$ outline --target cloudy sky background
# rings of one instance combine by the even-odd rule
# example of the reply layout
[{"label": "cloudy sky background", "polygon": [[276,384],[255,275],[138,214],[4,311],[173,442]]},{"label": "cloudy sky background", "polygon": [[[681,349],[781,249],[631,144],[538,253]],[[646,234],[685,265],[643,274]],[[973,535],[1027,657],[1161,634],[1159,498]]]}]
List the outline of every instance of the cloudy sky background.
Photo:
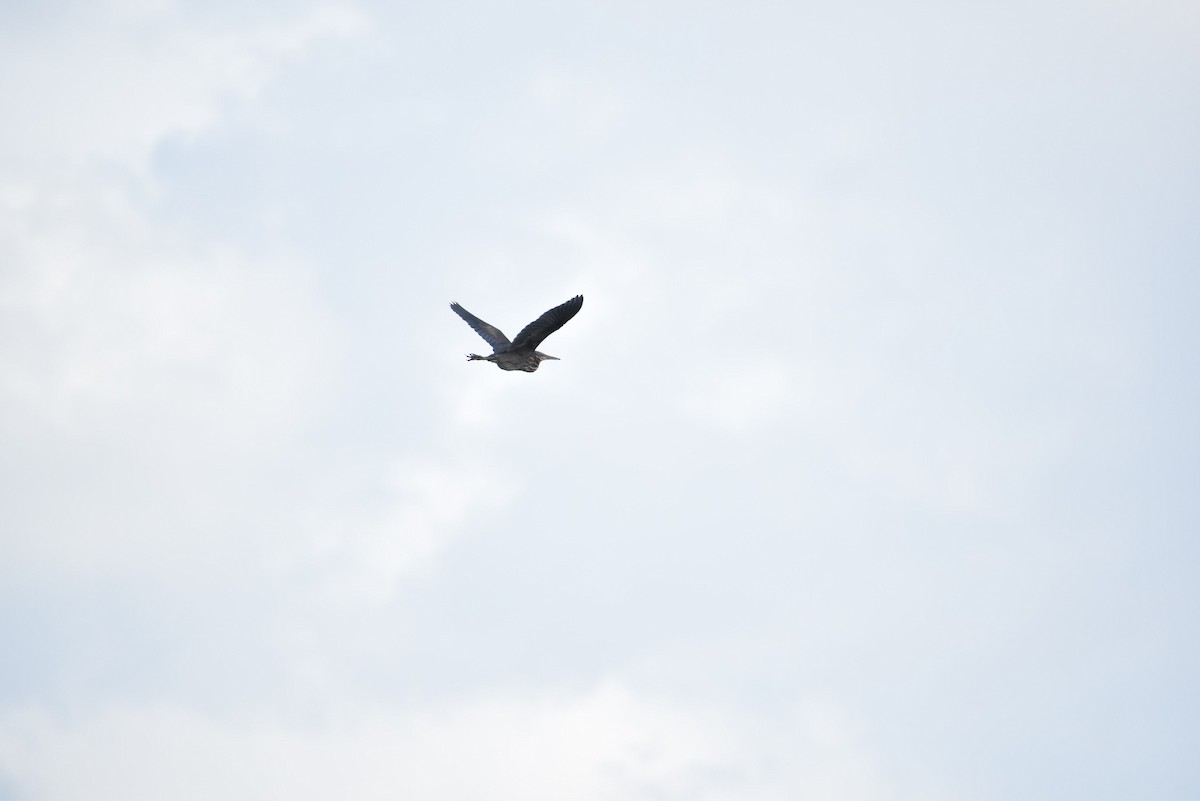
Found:
[{"label": "cloudy sky background", "polygon": [[[737,799],[1200,799],[1200,507],[1200,364],[1200,14],[1192,2],[814,3],[204,3],[119,0],[0,6],[0,799]],[[485,346],[446,306],[453,299],[510,333],[577,292],[584,310],[542,348],[563,359],[527,376],[462,361]]]}]

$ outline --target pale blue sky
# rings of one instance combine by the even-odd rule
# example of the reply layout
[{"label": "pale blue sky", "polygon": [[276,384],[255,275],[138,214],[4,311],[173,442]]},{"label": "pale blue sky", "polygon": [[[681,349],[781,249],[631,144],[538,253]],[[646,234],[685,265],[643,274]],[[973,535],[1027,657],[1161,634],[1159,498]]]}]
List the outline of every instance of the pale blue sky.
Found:
[{"label": "pale blue sky", "polygon": [[[1187,2],[926,3],[254,4],[119,0],[0,9],[0,744],[0,799],[711,799],[1200,799],[1200,599],[1197,538],[1200,143],[1200,14]],[[584,310],[541,348],[561,358],[528,376],[462,360],[485,345],[446,306],[453,299],[510,333],[578,292]]]}]

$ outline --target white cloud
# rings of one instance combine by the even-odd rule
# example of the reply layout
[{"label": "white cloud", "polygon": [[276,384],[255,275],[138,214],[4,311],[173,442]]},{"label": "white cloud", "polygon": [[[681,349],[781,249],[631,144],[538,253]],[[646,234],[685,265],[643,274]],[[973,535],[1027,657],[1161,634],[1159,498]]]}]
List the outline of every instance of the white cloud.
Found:
[{"label": "white cloud", "polygon": [[[392,597],[400,579],[428,573],[437,557],[462,527],[481,512],[494,510],[508,503],[516,487],[501,471],[479,462],[445,466],[428,461],[393,464],[379,488],[371,488],[372,478],[347,479],[348,486],[334,490],[336,497],[324,497],[304,515],[308,544],[303,550],[288,549],[297,562],[286,569],[320,574],[323,596],[335,606],[382,603]],[[373,489],[383,497],[371,500]]]},{"label": "white cloud", "polygon": [[375,707],[307,726],[260,718],[218,719],[187,708],[114,706],[91,717],[62,717],[33,706],[0,719],[0,771],[28,797],[153,799],[288,797],[300,801],[352,796],[356,798],[488,799],[534,801],[679,798],[742,801],[796,798],[862,800],[885,797],[842,712],[827,703],[818,704],[782,740],[714,710],[691,709],[638,693],[614,681],[580,692],[548,692],[536,695],[499,694],[431,709],[389,712]]},{"label": "white cloud", "polygon": [[778,416],[786,413],[792,401],[787,368],[781,361],[760,355],[713,351],[709,357],[718,363],[682,401],[685,411],[700,421],[714,424],[727,431],[740,433],[772,423]]},{"label": "white cloud", "polygon": [[[0,103],[11,112],[0,136],[0,251],[6,266],[0,277],[0,307],[10,330],[0,346],[0,400],[59,423],[115,405],[140,414],[157,407],[198,424],[206,435],[235,420],[255,426],[280,426],[309,410],[330,335],[309,291],[302,265],[257,263],[218,244],[199,245],[155,227],[122,175],[147,175],[154,148],[167,136],[196,133],[216,125],[224,97],[254,95],[283,62],[323,38],[351,35],[362,22],[355,11],[334,7],[319,9],[289,23],[232,32],[198,31],[172,7],[79,8],[46,31],[34,27],[2,55],[4,72],[24,79],[0,83]],[[249,432],[230,431],[231,439]]]},{"label": "white cloud", "polygon": [[568,132],[585,140],[595,139],[611,133],[624,122],[627,114],[625,102],[618,93],[593,76],[574,74],[567,71],[556,70],[543,72],[534,80],[534,93],[541,104],[558,119],[566,121]]},{"label": "white cloud", "polygon": [[323,394],[321,384],[329,366],[332,333],[310,293],[304,269],[295,266],[254,263],[234,251],[188,249],[154,232],[123,195],[92,185],[73,197],[42,196],[10,214],[0,244],[13,261],[0,279],[0,300],[13,335],[0,344],[0,401],[22,415],[74,433],[118,415],[147,415],[194,426],[203,437],[217,436],[227,443],[290,427],[310,413]]},{"label": "white cloud", "polygon": [[[7,467],[37,490],[9,500],[20,533],[0,539],[4,552],[94,571],[117,564],[136,569],[186,564],[201,551],[219,550],[236,536],[229,525],[245,500],[237,485],[261,458],[313,419],[328,398],[336,375],[337,333],[310,286],[309,266],[286,257],[250,256],[217,241],[202,242],[155,222],[146,191],[154,149],[168,136],[197,134],[220,124],[222,104],[230,97],[251,98],[287,61],[323,39],[352,35],[362,21],[354,10],[328,6],[286,22],[232,31],[205,30],[172,6],[77,7],[61,18],[34,23],[6,43],[0,67],[23,80],[0,82],[0,102],[12,113],[0,136],[0,393],[0,434],[26,458]],[[57,462],[54,443],[70,443],[91,456]]]},{"label": "white cloud", "polygon": [[[1138,37],[1059,7],[931,17],[897,9],[703,10],[687,15],[615,8],[595,19],[531,7],[383,8],[365,36],[355,10],[120,0],[27,16],[13,9],[0,33],[0,403],[0,553],[13,602],[0,713],[0,788],[57,797],[240,797],[866,798],[887,796],[870,752],[915,786],[955,777],[984,797],[999,777],[1033,791],[1159,774],[1175,789],[1192,775],[1165,743],[1180,726],[1165,699],[1185,685],[1182,613],[1187,497],[1189,380],[1175,368],[1188,340],[1187,225],[1194,115],[1179,99],[1196,57],[1175,14],[1145,13]],[[530,377],[460,360],[483,344],[444,307],[453,298],[510,332],[579,290],[588,304],[548,348],[565,359]],[[663,673],[668,700],[595,679],[656,655],[686,666]],[[1091,760],[1128,740],[1119,723],[1136,706],[1150,745],[1121,769]],[[1163,621],[1140,669],[1107,645],[1151,618]],[[1030,697],[992,700],[997,678],[1016,674],[1039,686]],[[1130,698],[1119,689],[1132,674],[1162,698]],[[1031,745],[1013,719],[1063,735]],[[746,652],[746,630],[786,651]],[[1085,661],[1094,680],[1081,691],[1070,683]],[[1008,763],[1044,766],[1014,779]],[[490,695],[504,681],[532,689]],[[742,715],[706,705],[727,697]]]},{"label": "white cloud", "polygon": [[[1112,387],[1127,379],[1133,357],[1123,321],[1103,283],[1090,276],[1069,233],[1046,229],[982,255],[960,229],[954,210],[923,196],[901,197],[887,183],[881,192],[826,192],[740,170],[719,154],[689,149],[649,169],[614,176],[575,209],[550,211],[534,222],[539,233],[562,244],[559,251],[509,260],[517,265],[549,258],[570,265],[593,298],[577,325],[590,328],[583,346],[605,385],[589,391],[610,398],[606,407],[650,410],[660,405],[724,432],[743,434],[771,427],[781,443],[799,434],[854,473],[884,491],[928,508],[956,512],[1009,502],[1036,481],[1036,468],[1070,445],[1071,422],[1057,406],[1043,403],[1042,370],[1064,370]],[[1061,298],[1087,299],[1064,310]],[[611,382],[614,371],[628,380]]]},{"label": "white cloud", "polygon": [[0,134],[0,172],[24,181],[65,174],[104,161],[132,171],[145,170],[150,153],[166,136],[196,134],[219,121],[221,104],[229,97],[249,98],[259,91],[285,61],[324,39],[354,35],[362,26],[361,14],[348,7],[322,7],[287,23],[230,31],[202,31],[178,9],[153,7],[133,10],[88,6],[77,7],[72,14],[54,24],[53,35],[6,36],[5,71],[24,80],[0,82],[0,104],[6,108],[6,124]]}]

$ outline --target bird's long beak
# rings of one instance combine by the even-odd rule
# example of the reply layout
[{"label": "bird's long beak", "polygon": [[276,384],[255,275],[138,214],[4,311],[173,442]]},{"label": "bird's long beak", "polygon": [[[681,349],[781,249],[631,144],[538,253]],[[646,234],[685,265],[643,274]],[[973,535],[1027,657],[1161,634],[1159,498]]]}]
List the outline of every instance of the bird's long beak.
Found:
[{"label": "bird's long beak", "polygon": [[548,355],[543,354],[543,359],[548,360],[560,360],[559,357],[556,357]]}]

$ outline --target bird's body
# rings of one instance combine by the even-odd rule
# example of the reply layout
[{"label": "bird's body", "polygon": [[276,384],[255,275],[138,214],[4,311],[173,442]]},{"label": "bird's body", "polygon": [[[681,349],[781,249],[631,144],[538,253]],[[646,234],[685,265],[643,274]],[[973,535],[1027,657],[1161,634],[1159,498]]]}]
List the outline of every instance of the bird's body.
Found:
[{"label": "bird's body", "polygon": [[583,297],[579,294],[570,300],[546,312],[519,332],[517,336],[510,342],[503,332],[470,313],[457,303],[451,303],[451,308],[494,349],[490,356],[468,354],[467,360],[483,360],[492,362],[504,370],[537,371],[541,361],[558,359],[535,350],[545,338],[556,331],[577,314],[583,304]]},{"label": "bird's body", "polygon": [[527,372],[533,372],[537,370],[542,360],[554,360],[558,358],[534,351],[525,353],[508,352],[494,353],[490,356],[482,356],[475,354],[468,354],[467,360],[482,360],[491,361],[503,370],[521,370]]}]

